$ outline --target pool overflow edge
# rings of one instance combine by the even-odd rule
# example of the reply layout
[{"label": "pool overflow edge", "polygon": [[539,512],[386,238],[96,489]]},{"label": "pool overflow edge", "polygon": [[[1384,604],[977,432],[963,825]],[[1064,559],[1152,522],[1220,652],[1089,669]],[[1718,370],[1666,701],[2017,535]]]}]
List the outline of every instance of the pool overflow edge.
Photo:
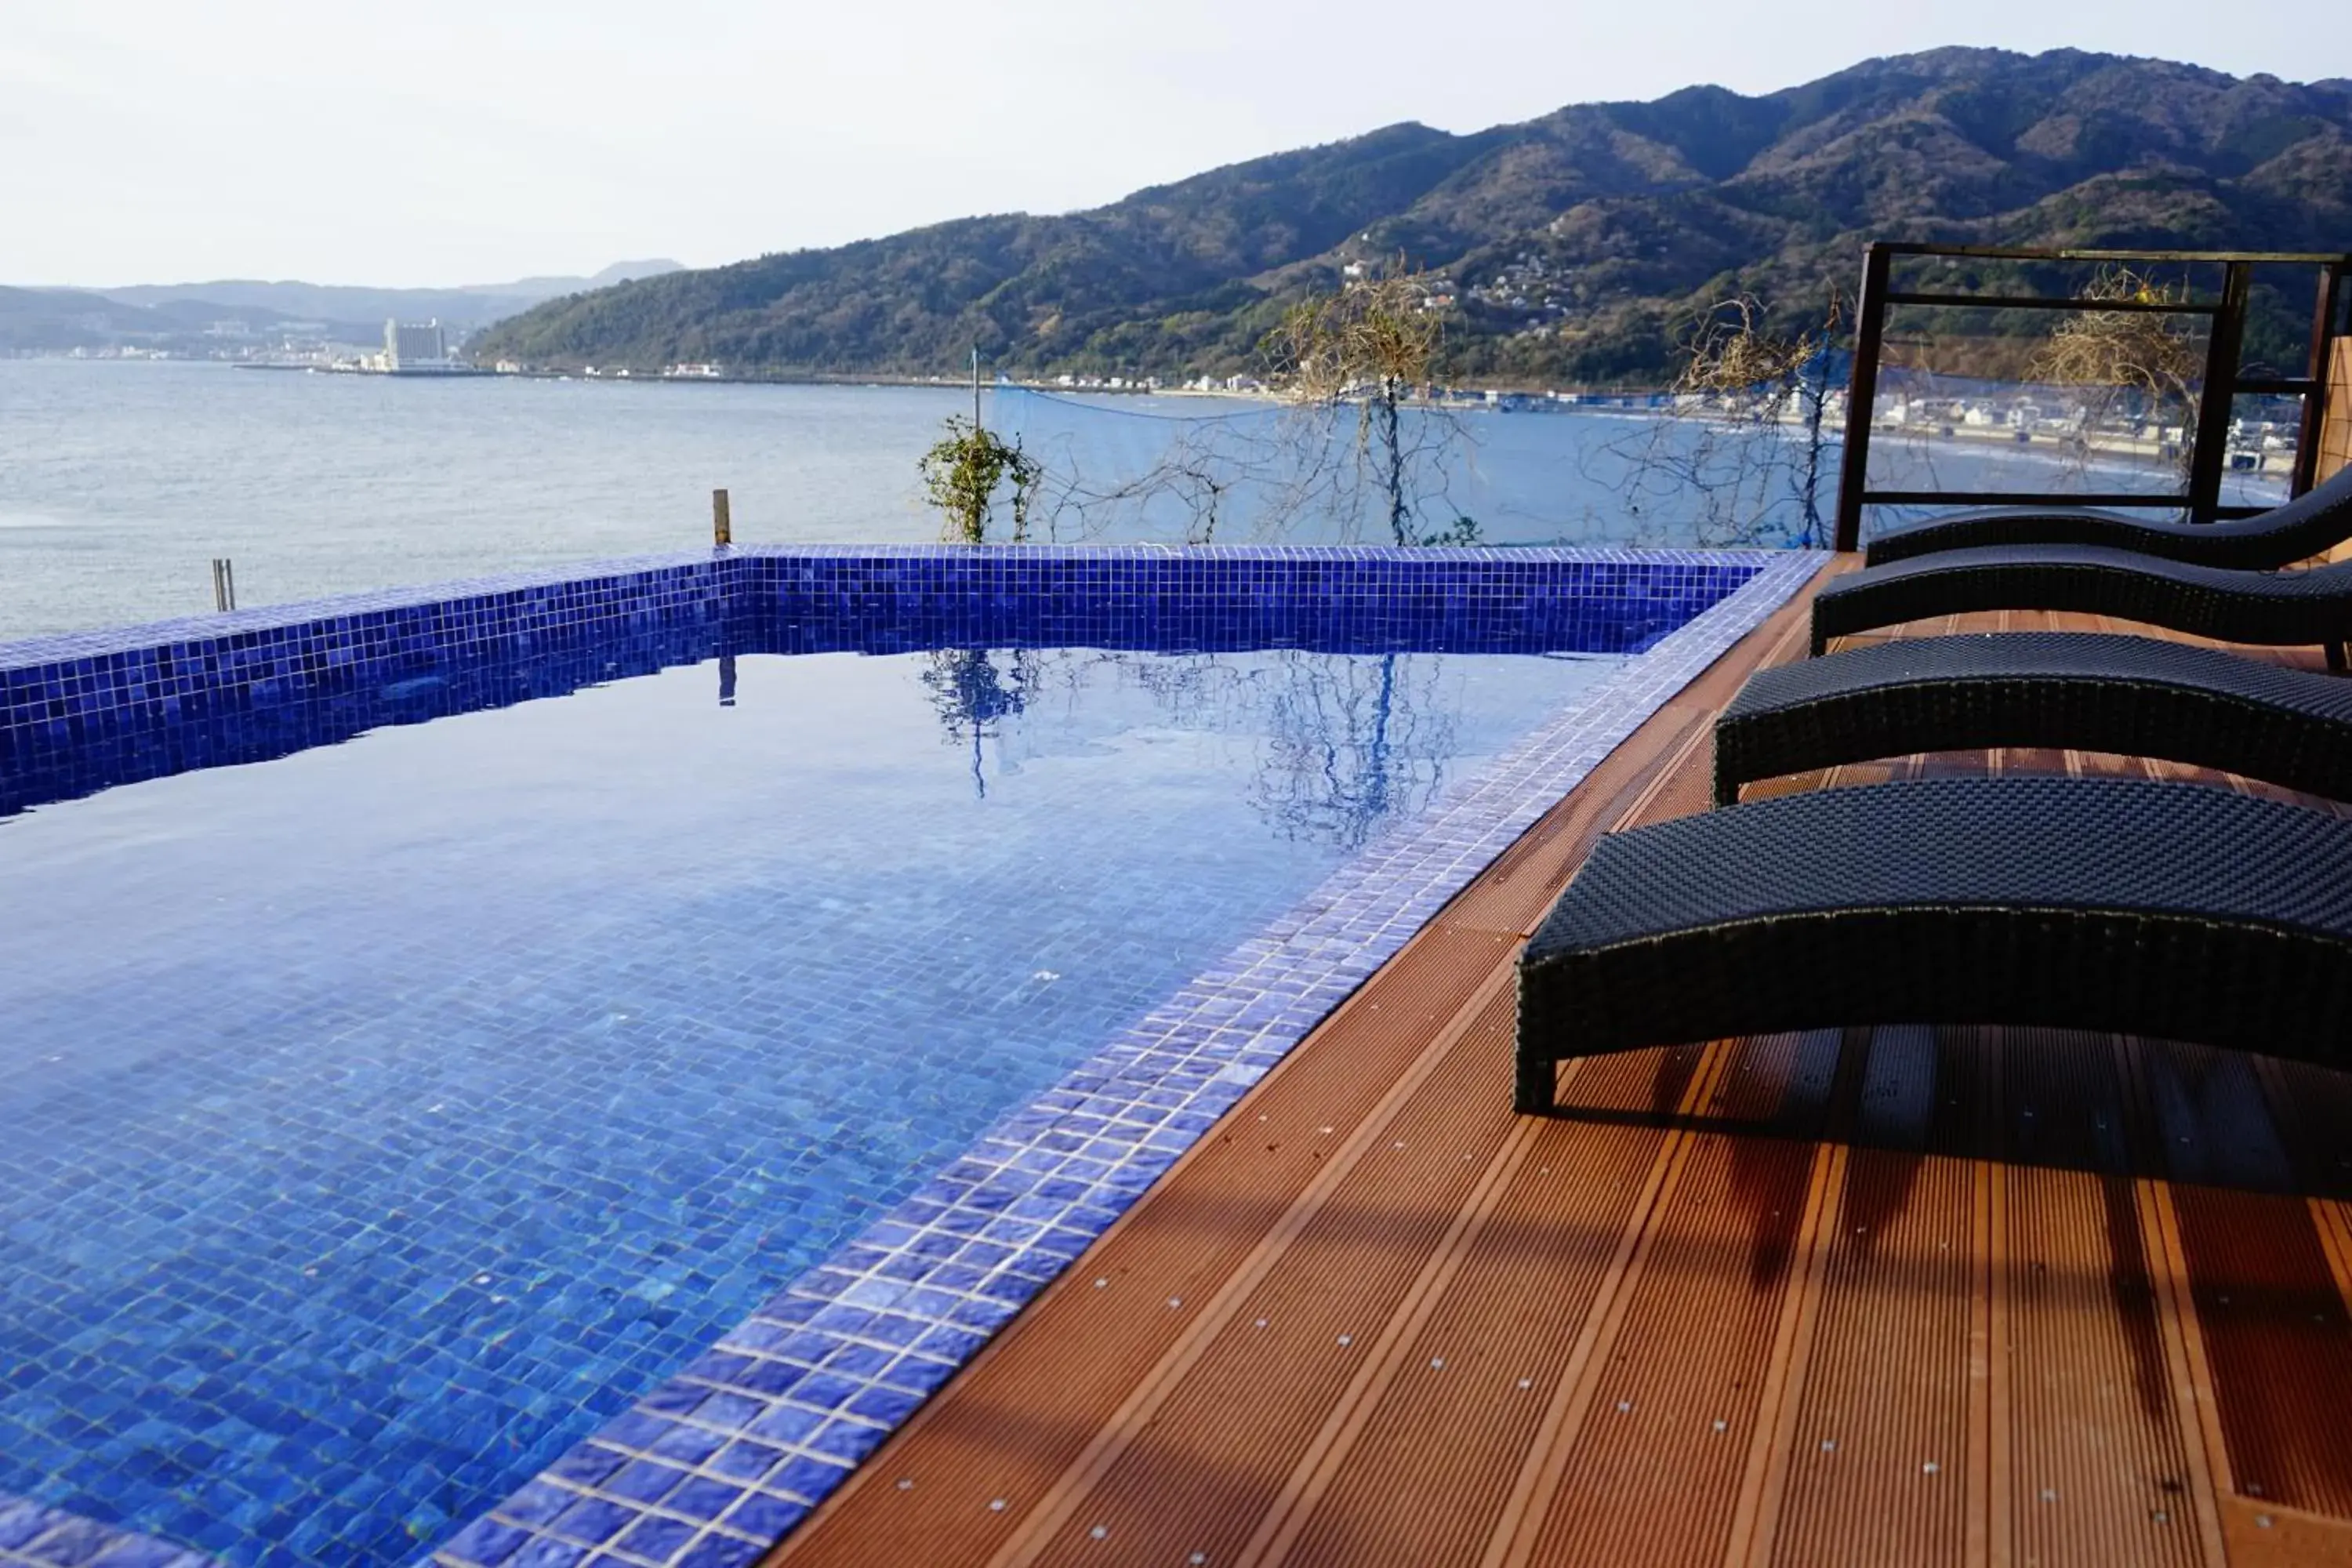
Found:
[{"label": "pool overflow edge", "polygon": [[941,647],[1069,647],[1203,651],[1286,647],[1326,651],[1637,652],[1736,588],[1769,553],[1550,548],[1468,550],[886,546],[717,549],[194,618],[124,630],[51,636],[0,646],[0,816],[49,800],[195,767],[269,757],[373,728],[551,694],[619,675],[750,652],[900,652]]}]

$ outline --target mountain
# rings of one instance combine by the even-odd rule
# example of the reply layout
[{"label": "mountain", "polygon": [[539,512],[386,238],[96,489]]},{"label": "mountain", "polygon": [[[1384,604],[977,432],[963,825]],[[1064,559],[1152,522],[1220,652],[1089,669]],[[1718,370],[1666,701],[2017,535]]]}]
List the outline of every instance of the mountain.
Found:
[{"label": "mountain", "polygon": [[130,306],[165,306],[185,301],[201,301],[215,315],[261,311],[293,320],[373,322],[369,337],[379,337],[385,319],[437,320],[455,327],[472,329],[524,310],[549,300],[684,270],[677,261],[656,259],[614,264],[590,277],[548,276],[443,289],[385,289],[300,282],[228,279],[173,285],[142,285],[85,290]]},{"label": "mountain", "polygon": [[[1665,371],[1676,313],[1731,290],[1754,290],[1787,314],[1816,310],[1829,283],[1853,284],[1863,241],[1882,237],[2031,246],[2188,247],[2311,250],[2352,249],[2352,82],[2244,78],[2168,61],[2061,50],[2035,56],[1958,47],[1865,62],[1811,83],[1756,98],[1702,85],[1650,101],[1574,105],[1537,120],[1459,136],[1412,123],[1216,170],[1086,212],[971,217],[869,241],[651,278],[536,306],[483,335],[476,354],[559,366],[715,361],[740,374],[951,372],[976,343],[1003,370],[1187,374],[1252,368],[1256,342],[1289,299],[1399,253],[1440,275],[1455,300],[1446,329],[1454,374],[1595,381],[1654,378]],[[2269,301],[2253,349],[2293,340],[2308,302]]]},{"label": "mountain", "polygon": [[[305,322],[305,337],[319,321],[264,309],[230,306],[205,300],[167,300],[152,305],[125,302],[89,290],[0,288],[0,352],[47,352],[131,345],[177,352],[205,352],[269,340],[287,322]],[[328,321],[327,337],[359,344],[381,340],[382,322]]]},{"label": "mountain", "polygon": [[665,258],[617,262],[589,277],[560,276],[534,276],[506,283],[459,286],[458,292],[474,295],[529,298],[536,301],[685,270],[682,263]]}]

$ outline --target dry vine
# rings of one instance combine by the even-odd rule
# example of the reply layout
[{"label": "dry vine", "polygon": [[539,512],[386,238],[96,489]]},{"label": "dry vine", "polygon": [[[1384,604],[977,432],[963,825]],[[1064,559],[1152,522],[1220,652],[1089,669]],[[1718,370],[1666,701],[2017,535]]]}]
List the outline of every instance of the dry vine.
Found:
[{"label": "dry vine", "polygon": [[[1423,504],[1445,494],[1449,460],[1465,434],[1451,414],[1431,406],[1409,420],[1403,405],[1433,382],[1443,346],[1443,319],[1425,303],[1432,288],[1428,277],[1400,258],[1392,267],[1295,304],[1260,345],[1274,384],[1285,400],[1310,415],[1296,447],[1311,458],[1297,470],[1288,504],[1299,510],[1320,504],[1338,515],[1354,515],[1367,487],[1383,502],[1391,542],[1397,545],[1475,542],[1477,525],[1457,513],[1432,531],[1417,528]],[[1321,460],[1330,452],[1329,415],[1351,404],[1357,410],[1351,472]]]},{"label": "dry vine", "polygon": [[[2153,310],[2086,310],[2071,315],[2055,329],[2032,363],[2033,378],[2051,384],[2104,389],[2109,394],[2099,414],[2109,412],[2117,400],[2129,400],[2149,422],[2161,424],[2165,408],[2183,408],[2182,429],[2193,430],[2198,421],[2206,349],[2198,316]],[[2189,299],[2187,282],[2166,282],[2124,266],[2105,268],[2084,289],[2085,300],[2158,306],[2183,303]],[[2177,458],[2185,479],[2193,457],[2193,442],[2181,441]]]}]

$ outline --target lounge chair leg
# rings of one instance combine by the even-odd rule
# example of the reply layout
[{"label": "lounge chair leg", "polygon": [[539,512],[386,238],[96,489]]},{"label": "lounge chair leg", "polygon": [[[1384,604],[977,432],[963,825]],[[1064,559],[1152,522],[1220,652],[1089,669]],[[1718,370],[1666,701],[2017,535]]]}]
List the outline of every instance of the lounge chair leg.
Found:
[{"label": "lounge chair leg", "polygon": [[2324,646],[2327,668],[2330,672],[2340,675],[2352,672],[2352,661],[2347,661],[2347,644],[2332,640]]},{"label": "lounge chair leg", "polygon": [[1556,1064],[1549,1060],[1530,1058],[1522,1052],[1517,1058],[1515,1108],[1520,1114],[1548,1114],[1556,1109]]}]

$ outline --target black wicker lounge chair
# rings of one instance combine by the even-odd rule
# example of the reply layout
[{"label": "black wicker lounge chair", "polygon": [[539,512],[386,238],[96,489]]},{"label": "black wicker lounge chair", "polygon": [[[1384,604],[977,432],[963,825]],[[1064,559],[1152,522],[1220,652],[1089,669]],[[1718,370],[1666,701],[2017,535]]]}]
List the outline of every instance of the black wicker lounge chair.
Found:
[{"label": "black wicker lounge chair", "polygon": [[1555,1063],[1582,1056],[1782,1030],[1890,1023],[2019,1025],[2144,1034],[2339,1067],[2352,1066],[2352,822],[2298,806],[2190,784],[2062,779],[1953,779],[1835,790],[1749,803],[1602,837],[1520,957],[1516,1102],[1524,1112],[1553,1108]]},{"label": "black wicker lounge chair", "polygon": [[2343,642],[2352,637],[2352,562],[2293,572],[2242,572],[2168,560],[2120,550],[2066,546],[2021,546],[1957,550],[1867,568],[1828,583],[1814,598],[1811,614],[1812,650],[1819,655],[1832,637],[1928,617],[1976,610],[2041,609],[2104,615],[2228,641],[2274,646],[2318,645],[2327,649],[2331,668],[2344,668]]},{"label": "black wicker lounge chair", "polygon": [[2352,681],[2180,643],[2133,637],[2053,632],[1904,639],[1761,670],[1751,678],[1717,721],[1714,789],[1719,804],[1734,803],[1742,785],[1761,778],[1911,752],[1997,747],[2066,748],[2158,758],[2224,770],[2337,800],[2352,801]]},{"label": "black wicker lounge chair", "polygon": [[1985,546],[2042,544],[2100,546],[2229,569],[2274,569],[2310,558],[2352,537],[2352,468],[2347,468],[2301,497],[2253,517],[2207,524],[2140,519],[2098,510],[2053,511],[2043,509],[2006,508],[1938,518],[1884,533],[1867,543],[1865,563],[1874,565],[1949,550]]}]

